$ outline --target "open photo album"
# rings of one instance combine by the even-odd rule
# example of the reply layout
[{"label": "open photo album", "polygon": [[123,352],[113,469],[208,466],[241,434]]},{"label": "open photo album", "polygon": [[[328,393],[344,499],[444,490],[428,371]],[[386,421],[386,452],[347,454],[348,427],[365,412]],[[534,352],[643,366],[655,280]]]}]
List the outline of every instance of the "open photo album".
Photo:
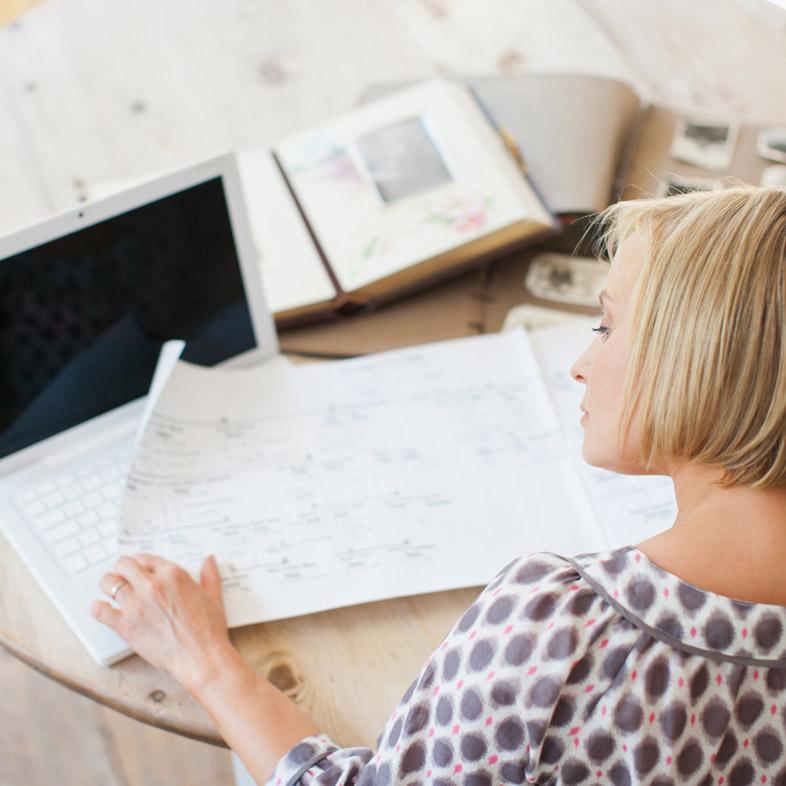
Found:
[{"label": "open photo album", "polygon": [[240,165],[267,295],[279,327],[336,312],[351,313],[397,297],[499,253],[556,233],[558,226],[519,166],[510,146],[466,87],[435,78],[285,139],[271,148],[241,153]]}]

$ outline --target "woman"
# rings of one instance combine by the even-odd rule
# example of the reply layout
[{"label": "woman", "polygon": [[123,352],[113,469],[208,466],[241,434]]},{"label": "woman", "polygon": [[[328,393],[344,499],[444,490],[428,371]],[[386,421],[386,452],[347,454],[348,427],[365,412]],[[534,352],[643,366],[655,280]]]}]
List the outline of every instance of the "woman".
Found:
[{"label": "woman", "polygon": [[673,480],[679,510],[673,527],[643,542],[607,552],[568,557],[536,552],[515,559],[488,585],[437,648],[400,701],[378,739],[377,750],[339,747],[303,712],[245,664],[228,640],[215,560],[205,560],[199,585],[175,565],[151,556],[123,557],[101,583],[105,593],[124,582],[117,596],[120,608],[98,601],[93,612],[153,664],[172,673],[201,703],[259,783],[283,786],[453,783],[471,786],[511,783],[786,784],[786,358],[786,189],[741,187],[615,204],[599,215],[602,246],[611,261],[597,336],[570,371],[585,388],[583,457],[591,464],[627,474],[668,474]]}]

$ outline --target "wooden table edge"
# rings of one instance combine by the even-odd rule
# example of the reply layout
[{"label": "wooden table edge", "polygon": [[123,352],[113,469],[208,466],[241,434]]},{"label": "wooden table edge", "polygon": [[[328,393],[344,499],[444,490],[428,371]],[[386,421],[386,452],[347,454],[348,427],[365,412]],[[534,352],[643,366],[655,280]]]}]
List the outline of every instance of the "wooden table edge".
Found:
[{"label": "wooden table edge", "polygon": [[132,719],[162,730],[218,747],[229,748],[223,738],[216,734],[211,734],[207,731],[201,732],[194,728],[154,714],[140,711],[133,703],[117,699],[111,699],[99,691],[83,684],[70,674],[56,670],[48,666],[22,645],[8,637],[0,630],[0,646],[11,655],[46,677],[58,683],[62,686]]}]

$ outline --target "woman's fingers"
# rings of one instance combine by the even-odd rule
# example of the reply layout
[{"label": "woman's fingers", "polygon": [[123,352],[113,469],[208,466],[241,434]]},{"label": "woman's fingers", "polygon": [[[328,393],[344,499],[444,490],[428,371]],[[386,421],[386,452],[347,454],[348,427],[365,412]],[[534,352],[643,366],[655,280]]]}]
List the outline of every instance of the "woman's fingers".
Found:
[{"label": "woman's fingers", "polygon": [[110,628],[117,633],[122,636],[122,623],[123,617],[122,612],[104,601],[97,600],[92,604],[91,611],[93,617]]},{"label": "woman's fingers", "polygon": [[155,572],[169,565],[174,564],[163,558],[156,555],[142,553],[133,555],[133,557],[138,563],[151,572]]},{"label": "woman's fingers", "polygon": [[170,672],[177,679],[188,681],[202,665],[206,644],[210,648],[212,641],[227,645],[228,637],[220,577],[215,559],[210,557],[203,565],[199,582],[195,582],[186,570],[172,562],[149,554],[119,557],[115,570],[102,576],[101,589],[109,595],[115,587],[120,609],[104,601],[93,603],[92,615],[116,632],[140,655],[153,665]]},{"label": "woman's fingers", "polygon": [[116,601],[120,602],[124,593],[129,591],[131,585],[124,577],[116,573],[111,572],[103,575],[100,581],[100,586],[103,592],[111,597]]},{"label": "woman's fingers", "polygon": [[204,561],[201,568],[200,577],[200,584],[213,598],[220,602],[223,609],[223,604],[222,583],[216,560],[214,555],[209,555]]},{"label": "woman's fingers", "polygon": [[150,573],[138,562],[133,558],[123,554],[115,563],[115,572],[127,581],[134,587],[138,589],[142,588],[150,579]]}]

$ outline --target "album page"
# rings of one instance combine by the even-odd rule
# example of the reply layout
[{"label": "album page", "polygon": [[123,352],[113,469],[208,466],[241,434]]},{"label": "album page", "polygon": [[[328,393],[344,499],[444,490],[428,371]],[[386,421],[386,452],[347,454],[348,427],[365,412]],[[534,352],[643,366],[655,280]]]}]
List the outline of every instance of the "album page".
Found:
[{"label": "album page", "polygon": [[257,254],[267,302],[271,312],[275,314],[302,307],[334,300],[337,294],[323,263],[309,237],[299,213],[290,195],[283,177],[275,164],[270,150],[266,148],[238,153],[237,160],[253,238]]},{"label": "album page", "polygon": [[274,149],[297,199],[342,289],[347,293],[477,240],[521,225],[520,237],[555,228],[553,219],[529,185],[501,138],[465,87],[434,78],[280,142]]}]

